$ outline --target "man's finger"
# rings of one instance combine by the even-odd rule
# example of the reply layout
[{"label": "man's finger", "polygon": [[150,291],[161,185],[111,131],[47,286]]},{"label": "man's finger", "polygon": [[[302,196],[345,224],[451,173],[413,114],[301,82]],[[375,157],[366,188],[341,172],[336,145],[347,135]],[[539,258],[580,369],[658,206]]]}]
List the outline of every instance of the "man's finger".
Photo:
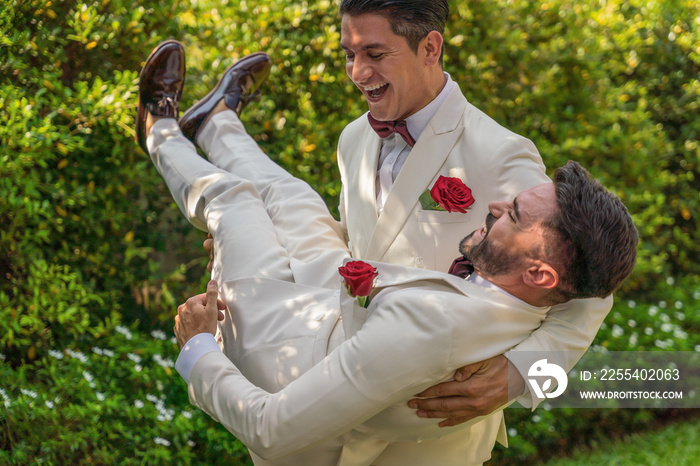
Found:
[{"label": "man's finger", "polygon": [[218,320],[219,311],[220,307],[219,308],[218,289],[218,283],[214,280],[210,280],[207,286],[206,297],[206,306],[207,312],[216,315]]},{"label": "man's finger", "polygon": [[430,415],[419,417],[443,418],[447,418],[463,416],[468,414],[473,410],[472,406],[465,403],[465,398],[458,396],[453,397],[444,397],[424,399],[413,399],[408,402],[410,408],[415,409]]},{"label": "man's finger", "polygon": [[424,398],[433,397],[438,397],[457,396],[466,394],[460,389],[464,387],[461,383],[452,381],[448,381],[432,386],[415,396]]},{"label": "man's finger", "polygon": [[482,369],[484,365],[485,361],[481,361],[479,362],[473,363],[466,366],[460,368],[456,371],[454,376],[456,381],[463,381],[468,379],[475,373]]},{"label": "man's finger", "polygon": [[213,252],[213,239],[209,238],[203,242],[203,246],[204,248],[208,253],[210,257],[212,256]]}]

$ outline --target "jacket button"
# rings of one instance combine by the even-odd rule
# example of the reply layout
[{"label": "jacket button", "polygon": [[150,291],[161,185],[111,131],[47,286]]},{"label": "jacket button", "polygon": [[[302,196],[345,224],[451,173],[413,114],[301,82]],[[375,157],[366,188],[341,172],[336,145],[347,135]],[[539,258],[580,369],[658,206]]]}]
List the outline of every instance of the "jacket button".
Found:
[{"label": "jacket button", "polygon": [[423,267],[424,263],[422,256],[416,256],[414,259],[414,261],[417,267]]}]

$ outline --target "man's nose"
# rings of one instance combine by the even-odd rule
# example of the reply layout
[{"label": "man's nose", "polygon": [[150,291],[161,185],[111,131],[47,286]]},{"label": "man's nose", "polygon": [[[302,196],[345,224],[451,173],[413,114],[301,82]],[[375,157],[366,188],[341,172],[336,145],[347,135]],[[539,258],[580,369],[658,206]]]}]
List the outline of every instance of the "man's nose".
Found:
[{"label": "man's nose", "polygon": [[352,80],[356,83],[363,83],[372,76],[373,71],[371,66],[365,59],[356,56],[354,60],[353,64],[349,73]]},{"label": "man's nose", "polygon": [[491,202],[488,206],[489,210],[494,217],[499,218],[506,212],[507,208],[507,203],[503,202]]}]

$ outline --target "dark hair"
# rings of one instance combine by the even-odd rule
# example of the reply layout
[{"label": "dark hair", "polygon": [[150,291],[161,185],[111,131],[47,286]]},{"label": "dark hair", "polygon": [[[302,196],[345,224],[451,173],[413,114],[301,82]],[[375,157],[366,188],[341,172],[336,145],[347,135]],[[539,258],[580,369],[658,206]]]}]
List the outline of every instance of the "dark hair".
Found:
[{"label": "dark hair", "polygon": [[[340,15],[357,16],[366,14],[379,15],[387,19],[394,34],[404,37],[415,54],[422,39],[434,30],[444,35],[445,25],[449,15],[449,6],[447,0],[341,0]],[[444,41],[440,57],[441,64],[444,51]]]},{"label": "dark hair", "polygon": [[619,198],[600,184],[578,163],[571,161],[554,171],[553,179],[559,210],[543,223],[550,234],[545,233],[545,241],[552,246],[544,254],[555,263],[559,263],[564,271],[563,281],[555,292],[558,303],[576,298],[605,297],[616,291],[635,266],[638,234],[628,211]]}]

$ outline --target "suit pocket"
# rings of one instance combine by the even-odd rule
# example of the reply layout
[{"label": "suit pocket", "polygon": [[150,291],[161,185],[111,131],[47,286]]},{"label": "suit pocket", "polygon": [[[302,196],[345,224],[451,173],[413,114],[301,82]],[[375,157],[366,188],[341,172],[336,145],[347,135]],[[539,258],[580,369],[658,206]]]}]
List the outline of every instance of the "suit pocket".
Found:
[{"label": "suit pocket", "polygon": [[349,323],[344,322],[345,326],[346,338],[347,339],[351,338],[364,324],[367,318],[369,313],[368,309],[359,306],[355,300],[353,300],[352,307],[352,317]]}]

